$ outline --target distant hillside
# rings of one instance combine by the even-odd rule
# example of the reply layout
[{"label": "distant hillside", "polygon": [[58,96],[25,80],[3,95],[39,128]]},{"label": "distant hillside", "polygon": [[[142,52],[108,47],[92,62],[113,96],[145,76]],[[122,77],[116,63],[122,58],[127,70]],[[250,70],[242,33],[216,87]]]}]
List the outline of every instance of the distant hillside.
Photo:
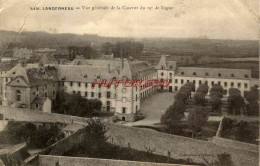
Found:
[{"label": "distant hillside", "polygon": [[[226,40],[204,39],[181,39],[159,38],[138,38],[134,39],[126,38],[104,37],[93,34],[86,34],[82,35],[74,34],[52,34],[45,32],[22,32],[17,36],[13,42],[29,48],[38,48],[47,47],[52,48],[74,46],[85,46],[90,45],[95,48],[100,49],[103,43],[107,42],[114,43],[129,40],[141,41],[144,45],[144,49],[152,53],[162,53],[172,55],[208,56],[221,57],[258,57],[259,45],[258,41],[242,40]],[[0,43],[4,45],[11,42],[15,32],[9,31],[0,30]]]}]

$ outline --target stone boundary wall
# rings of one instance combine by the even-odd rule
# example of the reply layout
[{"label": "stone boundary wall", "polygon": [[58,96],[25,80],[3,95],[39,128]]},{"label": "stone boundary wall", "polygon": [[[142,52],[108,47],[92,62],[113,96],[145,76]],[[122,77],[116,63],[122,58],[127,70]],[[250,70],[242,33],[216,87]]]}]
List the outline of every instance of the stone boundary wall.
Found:
[{"label": "stone boundary wall", "polygon": [[221,134],[223,126],[223,121],[225,118],[225,116],[223,116],[220,122],[219,126],[217,130],[216,136],[219,137],[221,136]]},{"label": "stone boundary wall", "polygon": [[40,166],[55,166],[58,162],[60,166],[105,166],[178,166],[175,164],[158,163],[142,162],[135,161],[117,160],[107,159],[91,158],[75,157],[59,156],[39,155],[36,162],[31,164],[27,164],[26,166],[33,166],[33,164],[36,164]]},{"label": "stone boundary wall", "polygon": [[30,155],[27,152],[27,148],[26,143],[20,143],[22,144],[13,145],[13,147],[9,147],[12,149],[6,151],[8,151],[8,152],[0,154],[0,158],[5,164],[12,165],[21,165],[21,164],[26,157],[29,157],[26,155]]},{"label": "stone boundary wall", "polygon": [[212,142],[193,139],[191,138],[168,134],[159,132],[152,130],[140,128],[135,128],[109,123],[105,123],[109,129],[107,135],[110,136],[108,142],[124,147],[129,147],[141,151],[147,151],[147,149],[155,149],[154,154],[166,156],[170,155],[171,158],[180,159],[186,159],[190,158],[195,162],[204,163],[203,158],[204,157],[209,161],[216,161],[217,155],[223,153],[227,153],[231,155],[232,160],[236,166],[245,166],[243,165],[258,166],[258,152],[234,147],[216,144]]},{"label": "stone boundary wall", "polygon": [[0,106],[0,114],[2,114],[4,115],[4,119],[7,120],[23,121],[34,122],[57,122],[71,124],[69,123],[77,122],[86,123],[86,122],[88,118],[79,117],[75,116],[66,115],[54,113],[50,113],[39,111],[33,111],[24,109],[9,107]]},{"label": "stone boundary wall", "polygon": [[82,142],[83,130],[81,129],[76,132],[64,138],[57,142],[46,148],[37,154],[48,155],[63,155],[64,153],[68,151],[73,147],[78,145]]}]

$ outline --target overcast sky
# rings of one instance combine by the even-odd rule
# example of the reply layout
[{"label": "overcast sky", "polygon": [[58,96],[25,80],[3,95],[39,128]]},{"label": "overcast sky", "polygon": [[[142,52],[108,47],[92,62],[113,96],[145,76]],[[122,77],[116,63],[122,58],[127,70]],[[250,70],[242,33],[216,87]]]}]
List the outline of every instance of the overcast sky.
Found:
[{"label": "overcast sky", "polygon": [[[0,30],[12,30],[16,31],[20,28],[24,21],[26,15],[25,24],[23,30],[30,31],[45,31],[53,33],[58,33],[97,34],[102,36],[125,37],[152,37],[193,38],[207,38],[230,39],[250,39],[254,40],[258,39],[259,26],[257,20],[239,0],[183,0],[183,5],[180,4],[181,0],[39,0],[0,0]],[[86,6],[138,6],[149,6],[153,7],[158,6],[173,6],[175,10],[166,11],[162,10],[158,11],[140,10],[131,10],[89,11],[85,10],[63,11],[32,11],[29,9],[37,4],[39,7],[52,6],[73,6],[73,7],[85,5]],[[179,17],[175,17],[180,11],[183,11]]]}]

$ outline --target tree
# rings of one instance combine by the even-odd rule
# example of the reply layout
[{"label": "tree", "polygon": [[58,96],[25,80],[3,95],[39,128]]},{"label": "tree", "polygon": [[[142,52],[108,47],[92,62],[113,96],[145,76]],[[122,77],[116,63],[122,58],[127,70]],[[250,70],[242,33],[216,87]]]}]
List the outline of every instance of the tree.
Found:
[{"label": "tree", "polygon": [[246,92],[245,93],[245,99],[249,102],[246,106],[246,114],[250,116],[251,115],[253,115],[258,116],[259,114],[259,102],[258,104],[259,98],[259,93],[258,88],[259,87],[256,86],[252,87],[250,91]]},{"label": "tree", "polygon": [[102,46],[102,52],[106,54],[110,54],[112,51],[114,47],[114,45],[109,42],[104,42],[106,43],[102,44],[101,48]]},{"label": "tree", "polygon": [[161,119],[161,123],[163,123],[167,128],[169,132],[169,133],[173,133],[176,134],[180,132],[181,131],[180,126],[181,121],[184,117],[185,106],[182,100],[177,100],[177,101],[167,109],[164,115],[162,115]]},{"label": "tree", "polygon": [[221,109],[222,101],[221,103],[221,98],[217,96],[215,96],[213,95],[210,100],[211,108],[213,112],[217,112],[220,113]]},{"label": "tree", "polygon": [[216,96],[222,98],[224,93],[224,90],[222,86],[218,84],[214,84],[210,90],[210,96]]},{"label": "tree", "polygon": [[107,131],[109,130],[106,126],[106,125],[102,123],[99,119],[95,120],[93,119],[91,119],[87,121],[87,125],[83,128],[84,132],[83,137],[83,144],[82,142],[83,150],[84,148],[86,154],[90,154],[91,156],[96,155],[103,152],[100,151],[100,150],[104,145],[106,142],[108,138],[106,135]]},{"label": "tree", "polygon": [[229,91],[229,95],[241,95],[241,91],[239,89],[235,88],[230,88]]},{"label": "tree", "polygon": [[207,122],[209,113],[205,108],[206,107],[200,106],[196,106],[194,110],[190,111],[188,117],[187,121],[190,128],[191,129],[194,131],[200,131],[202,126]]},{"label": "tree", "polygon": [[205,95],[204,93],[200,92],[196,92],[193,98],[194,98],[194,100],[196,105],[200,105],[204,106],[206,102]]},{"label": "tree", "polygon": [[221,104],[222,106],[221,98],[223,97],[224,91],[224,90],[222,86],[218,84],[214,84],[210,90],[210,94],[211,100],[210,99],[211,106],[211,110],[213,111],[217,111],[219,114],[221,111]]},{"label": "tree", "polygon": [[[54,112],[59,113],[71,115],[84,117],[87,116],[91,116],[98,111],[100,111],[102,106],[102,102],[100,100],[96,99],[87,99],[78,94],[70,94],[61,92],[57,97],[57,103],[55,107]],[[62,95],[63,93],[63,97]]]},{"label": "tree", "polygon": [[244,99],[243,98],[241,95],[229,95],[228,100],[228,113],[231,114],[235,115],[236,114],[243,114]]},{"label": "tree", "polygon": [[209,87],[208,86],[207,84],[200,84],[197,90],[196,91],[196,92],[200,92],[206,95],[208,92]]}]

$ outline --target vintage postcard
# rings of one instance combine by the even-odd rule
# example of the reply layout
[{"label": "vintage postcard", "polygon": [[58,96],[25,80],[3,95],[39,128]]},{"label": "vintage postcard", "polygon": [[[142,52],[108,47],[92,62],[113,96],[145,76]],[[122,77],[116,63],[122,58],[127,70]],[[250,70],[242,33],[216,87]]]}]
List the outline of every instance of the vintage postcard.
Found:
[{"label": "vintage postcard", "polygon": [[156,166],[198,165],[209,166],[255,166],[259,165],[259,26],[259,0],[79,0],[0,0],[0,166]]}]

